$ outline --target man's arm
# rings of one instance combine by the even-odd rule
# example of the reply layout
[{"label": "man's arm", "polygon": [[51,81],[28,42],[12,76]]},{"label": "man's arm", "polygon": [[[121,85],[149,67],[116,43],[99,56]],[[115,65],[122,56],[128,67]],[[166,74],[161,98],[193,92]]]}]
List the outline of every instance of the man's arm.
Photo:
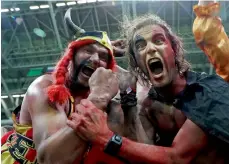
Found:
[{"label": "man's arm", "polygon": [[30,113],[32,118],[33,130],[33,138],[36,146],[37,154],[38,159],[39,163],[70,163],[78,157],[81,157],[85,151],[87,147],[86,143],[76,135],[74,131],[66,125],[67,118],[64,109],[64,107],[60,107],[60,109],[55,109],[55,107],[51,107],[48,103],[48,98],[46,92],[47,82],[41,81],[37,82],[37,79],[29,88],[27,92],[26,97],[27,101],[31,102],[30,105]]},{"label": "man's arm", "polygon": [[[143,89],[139,88],[137,89],[137,78],[129,71],[124,69],[119,66],[117,66],[117,74],[119,81],[119,85],[121,101],[122,111],[123,109],[124,119],[123,136],[124,136],[132,140],[144,143],[153,144],[154,144],[154,139],[155,133],[154,128],[153,126],[149,127],[143,126],[146,125],[151,124],[147,118],[146,117],[139,114],[141,109],[141,105],[138,105],[138,100],[136,100],[141,98],[142,97],[137,97],[136,89],[137,91],[138,92]],[[143,120],[143,122],[140,121]]]},{"label": "man's arm", "polygon": [[197,17],[196,18],[193,24],[193,31],[196,43],[204,52],[208,57],[210,61],[216,69],[216,73],[229,83],[229,39],[226,33],[222,24],[221,20],[218,15],[220,7],[220,3],[214,3],[214,1],[211,1],[199,0],[199,4],[194,6],[194,13],[195,11]]},{"label": "man's arm", "polygon": [[[136,163],[140,162],[143,163],[172,164],[170,163],[188,163],[194,159],[198,152],[204,148],[207,143],[207,135],[203,132],[204,131],[191,121],[187,119],[179,131],[174,140],[171,147],[164,147],[145,144],[135,142],[123,137],[122,147],[117,155],[131,162]],[[87,100],[82,100],[81,103],[83,107],[82,110],[88,110],[89,114],[86,115],[76,114],[77,120],[82,120],[82,124],[75,124],[74,122],[70,122],[67,124],[78,132],[81,135],[85,138],[93,143],[93,144],[99,146],[103,150],[113,134],[109,129],[106,123],[107,116],[99,110],[94,107],[92,103]]]},{"label": "man's arm", "polygon": [[[173,142],[171,147],[163,147],[143,144],[137,143],[129,140],[125,138],[123,138],[123,143],[118,155],[132,162],[155,163],[160,164],[183,163],[188,163],[192,161],[195,157],[198,152],[206,145],[207,141],[207,137],[205,133],[195,124],[191,121],[187,120],[182,127],[175,138]],[[107,143],[105,142],[104,141],[103,146]]]},{"label": "man's arm", "polygon": [[120,102],[124,118],[123,135],[124,136],[132,140],[137,141],[137,133],[136,131],[138,127],[140,124],[137,123],[137,119],[138,111],[137,107],[136,88],[136,81],[137,81],[136,77],[131,74],[132,73],[127,70],[126,70],[119,66],[116,66],[117,71],[116,74],[119,81],[119,85],[120,95],[121,101]]}]

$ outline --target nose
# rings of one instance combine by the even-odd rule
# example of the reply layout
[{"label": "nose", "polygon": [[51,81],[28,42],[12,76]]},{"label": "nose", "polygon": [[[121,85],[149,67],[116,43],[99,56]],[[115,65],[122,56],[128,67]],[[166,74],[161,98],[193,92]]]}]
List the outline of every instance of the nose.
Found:
[{"label": "nose", "polygon": [[94,53],[90,58],[89,60],[92,62],[94,68],[95,67],[99,67],[100,61],[98,53]]},{"label": "nose", "polygon": [[156,51],[156,48],[154,44],[150,42],[150,43],[147,44],[146,53],[149,54],[153,55]]}]

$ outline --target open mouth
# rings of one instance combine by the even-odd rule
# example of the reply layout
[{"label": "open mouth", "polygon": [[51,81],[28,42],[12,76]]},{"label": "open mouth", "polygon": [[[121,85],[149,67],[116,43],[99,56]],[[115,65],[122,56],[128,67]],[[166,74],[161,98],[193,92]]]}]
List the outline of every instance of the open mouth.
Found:
[{"label": "open mouth", "polygon": [[85,75],[89,77],[93,74],[95,70],[93,68],[86,66],[85,65],[82,69],[82,71]]},{"label": "open mouth", "polygon": [[163,64],[160,59],[153,59],[149,61],[149,67],[152,73],[156,75],[158,75],[162,73],[163,71]]}]

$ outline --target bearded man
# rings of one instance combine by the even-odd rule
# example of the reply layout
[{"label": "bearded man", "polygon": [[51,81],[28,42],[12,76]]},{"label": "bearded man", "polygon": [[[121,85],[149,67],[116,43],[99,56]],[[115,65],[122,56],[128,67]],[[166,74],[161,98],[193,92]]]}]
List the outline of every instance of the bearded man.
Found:
[{"label": "bearded man", "polygon": [[[229,84],[217,75],[208,75],[204,73],[191,72],[189,64],[184,58],[184,51],[180,38],[172,32],[171,28],[162,20],[156,16],[146,16],[134,20],[127,25],[125,29],[128,43],[128,56],[132,70],[144,79],[145,83],[150,83],[155,91],[152,95],[158,101],[174,106],[182,112],[187,118],[179,125],[181,126],[170,146],[166,147],[137,143],[126,138],[113,133],[108,128],[106,122],[106,116],[92,104],[89,100],[87,105],[82,104],[81,108],[77,108],[78,113],[74,114],[77,120],[86,120],[79,125],[73,120],[68,120],[67,124],[71,127],[76,130],[77,134],[86,140],[90,141],[111,156],[121,157],[133,163],[159,163],[163,164],[172,163],[194,163],[221,164],[229,162],[228,156],[229,146],[229,106],[228,102],[229,98]],[[86,114],[82,111],[89,111],[90,114]]]},{"label": "bearded man", "polygon": [[[116,65],[114,58],[112,45],[106,33],[101,31],[86,32],[72,23],[70,15],[70,9],[65,14],[66,23],[80,33],[76,40],[72,41],[69,45],[65,53],[57,64],[53,74],[47,74],[37,78],[28,88],[21,107],[20,106],[15,110],[14,121],[14,129],[2,137],[2,163],[8,164],[19,163],[72,163],[98,163],[97,156],[110,163],[122,163],[120,160],[103,153],[95,147],[91,149],[91,145],[78,136],[73,129],[67,126],[66,122],[68,119],[75,120],[74,114],[77,104],[86,102],[81,99],[87,99],[91,101],[100,109],[108,113],[108,122],[110,129],[119,134],[122,135],[125,130],[124,124],[124,118],[120,104],[114,103],[109,101],[117,94],[119,85],[114,72],[116,68],[120,74],[123,70]],[[125,81],[125,85],[120,85],[124,91],[129,86]],[[121,55],[123,52],[116,48],[115,52]],[[117,76],[122,80],[121,74]],[[123,135],[127,136],[131,133],[126,133]],[[109,111],[106,109],[109,103]],[[86,152],[90,149],[89,153]]]}]

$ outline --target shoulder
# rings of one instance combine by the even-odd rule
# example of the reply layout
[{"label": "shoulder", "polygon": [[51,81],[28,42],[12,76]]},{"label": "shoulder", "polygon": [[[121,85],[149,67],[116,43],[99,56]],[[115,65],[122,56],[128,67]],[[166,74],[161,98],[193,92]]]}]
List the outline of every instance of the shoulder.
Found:
[{"label": "shoulder", "polygon": [[24,98],[24,99],[29,105],[29,110],[32,110],[37,109],[36,106],[40,108],[45,105],[49,105],[50,103],[48,99],[47,91],[46,89],[53,83],[53,79],[51,75],[43,75],[34,80],[29,87]]},{"label": "shoulder", "polygon": [[197,74],[196,78],[193,83],[187,86],[186,90],[181,96],[179,102],[181,108],[177,107],[184,112],[187,117],[209,133],[225,141],[229,142],[229,130],[226,130],[229,126],[229,84],[220,77],[216,75]]},{"label": "shoulder", "polygon": [[208,75],[204,73],[200,73],[190,72],[187,77],[187,85],[183,93],[179,95],[179,99],[181,99],[186,106],[187,107],[198,108],[203,107],[203,109],[207,109],[205,108],[211,109],[216,107],[219,108],[221,107],[228,108],[224,110],[229,110],[229,84],[220,77],[217,75]]},{"label": "shoulder", "polygon": [[183,108],[183,110],[190,110],[190,112],[194,113],[195,111],[195,115],[200,114],[199,117],[203,117],[202,114],[209,114],[214,111],[214,113],[217,112],[220,114],[219,110],[227,111],[229,114],[229,84],[220,77],[216,75],[208,75],[204,73],[198,73],[192,72],[188,74],[187,81],[187,85],[185,89],[178,97],[178,103],[176,103],[178,106],[175,105],[178,109]]},{"label": "shoulder", "polygon": [[206,88],[207,86],[209,89],[210,90],[218,90],[223,88],[228,90],[229,92],[228,88],[229,90],[229,83],[224,80],[224,79],[217,75],[212,75],[202,74],[201,78],[196,82],[199,82],[200,85]]},{"label": "shoulder", "polygon": [[189,72],[189,74],[187,78],[187,82],[189,90],[189,92],[193,92],[197,93],[200,92],[205,93],[205,96],[210,97],[214,99],[218,97],[224,97],[229,99],[229,83],[228,83],[218,75],[209,75],[205,73],[203,73]]},{"label": "shoulder", "polygon": [[46,88],[50,86],[53,83],[53,79],[51,75],[44,75],[42,76],[41,76],[36,79],[32,82],[28,88],[26,93],[26,97],[32,97],[34,98],[38,96],[39,96],[42,100],[43,96],[41,98],[41,94],[46,95]]},{"label": "shoulder", "polygon": [[53,83],[53,79],[52,75],[48,74],[44,75],[43,75],[34,80],[31,84],[28,89],[28,91],[32,91],[30,90],[35,87],[36,88],[45,88],[49,86]]}]

